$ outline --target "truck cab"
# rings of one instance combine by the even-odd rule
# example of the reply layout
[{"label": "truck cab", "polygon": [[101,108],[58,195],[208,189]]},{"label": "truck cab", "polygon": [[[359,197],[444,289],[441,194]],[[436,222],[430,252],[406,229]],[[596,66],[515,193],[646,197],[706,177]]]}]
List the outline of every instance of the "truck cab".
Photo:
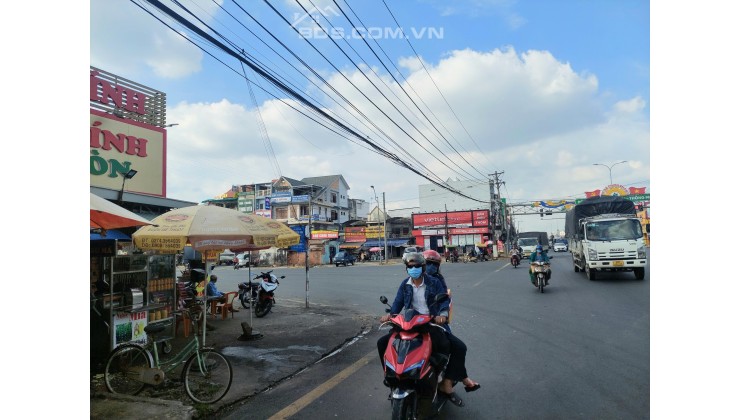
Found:
[{"label": "truck cab", "polygon": [[633,215],[605,214],[596,216],[583,218],[578,223],[578,229],[576,235],[568,240],[573,256],[575,272],[584,271],[590,280],[594,280],[598,271],[633,271],[637,279],[642,280],[644,276],[647,259],[641,223],[639,219]]},{"label": "truck cab", "polygon": [[522,258],[528,258],[531,254],[531,253],[535,252],[536,247],[539,243],[538,238],[530,237],[532,238],[519,238],[516,244],[522,248]]}]

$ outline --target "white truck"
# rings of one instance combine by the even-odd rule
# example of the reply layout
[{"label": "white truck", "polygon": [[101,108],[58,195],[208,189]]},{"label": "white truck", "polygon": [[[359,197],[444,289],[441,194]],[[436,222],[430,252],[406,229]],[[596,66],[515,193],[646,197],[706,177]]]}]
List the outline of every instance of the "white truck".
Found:
[{"label": "white truck", "polygon": [[521,247],[523,251],[523,257],[528,258],[535,250],[537,245],[541,245],[544,251],[548,251],[550,247],[546,232],[520,232],[517,236],[517,245]]},{"label": "white truck", "polygon": [[647,256],[640,219],[636,215],[635,207],[631,201],[618,196],[602,196],[589,198],[577,204],[566,212],[565,232],[569,248],[572,255],[575,272],[584,271],[588,280],[596,280],[597,272],[622,271],[632,271],[638,280],[644,279]]}]

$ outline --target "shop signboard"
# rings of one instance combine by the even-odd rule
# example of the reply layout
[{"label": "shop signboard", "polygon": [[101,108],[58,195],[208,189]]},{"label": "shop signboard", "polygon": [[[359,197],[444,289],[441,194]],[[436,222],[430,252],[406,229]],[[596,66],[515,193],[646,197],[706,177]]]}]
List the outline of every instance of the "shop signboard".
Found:
[{"label": "shop signboard", "polygon": [[253,213],[254,209],[254,193],[250,192],[251,193],[239,193],[237,200],[238,211],[249,214]]},{"label": "shop signboard", "polygon": [[272,205],[277,204],[290,203],[291,201],[291,197],[289,196],[277,196],[279,197],[274,197],[270,200],[270,204]]},{"label": "shop signboard", "polygon": [[345,227],[345,242],[365,242],[366,238],[365,227]]},{"label": "shop signboard", "polygon": [[263,217],[270,218],[272,217],[271,210],[267,209],[265,210],[257,210],[256,209],[255,214]]},{"label": "shop signboard", "polygon": [[[90,186],[119,190],[124,186],[126,191],[141,193],[162,197],[166,196],[167,131],[164,127],[163,113],[156,111],[165,101],[166,94],[150,88],[130,82],[102,70],[91,67],[89,91],[90,95],[90,130],[89,134],[90,152]],[[128,179],[123,185],[123,176],[130,170],[136,170],[136,177]]]},{"label": "shop signboard", "polygon": [[460,211],[432,213],[416,214],[412,214],[413,225],[414,229],[439,228],[445,228],[458,227],[462,228],[478,226],[488,226],[489,222],[489,210],[475,210],[473,211]]},{"label": "shop signboard", "polygon": [[121,344],[132,342],[141,344],[145,344],[147,339],[144,329],[147,324],[147,311],[129,313],[121,312],[115,314],[114,319],[114,324],[113,349]]},{"label": "shop signboard", "polygon": [[479,227],[477,228],[454,228],[449,230],[450,235],[451,234],[457,235],[470,234],[483,234],[488,233],[488,228]]},{"label": "shop signboard", "polygon": [[292,251],[299,252],[306,252],[306,237],[305,233],[306,233],[307,226],[303,225],[291,225],[290,228],[295,232],[299,234],[300,240],[299,244],[293,245],[288,248]]},{"label": "shop signboard", "polygon": [[311,233],[311,239],[335,239],[339,237],[338,231],[332,230],[312,230]]},{"label": "shop signboard", "polygon": [[291,201],[295,203],[304,202],[308,202],[310,197],[307,195],[297,195],[292,197]]},{"label": "shop signboard", "polygon": [[365,234],[366,238],[382,238],[384,235],[384,229],[382,225],[374,225],[372,226],[367,226],[365,229]]}]

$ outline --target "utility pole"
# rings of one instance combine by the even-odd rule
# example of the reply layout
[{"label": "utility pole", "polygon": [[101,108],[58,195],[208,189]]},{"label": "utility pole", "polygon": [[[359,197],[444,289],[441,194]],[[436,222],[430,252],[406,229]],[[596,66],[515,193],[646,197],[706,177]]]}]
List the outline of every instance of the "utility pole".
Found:
[{"label": "utility pole", "polygon": [[448,213],[447,206],[445,203],[445,238],[443,242],[445,246],[444,252],[445,251],[447,251],[447,245],[450,245],[451,241],[450,240],[449,234],[448,219]]},{"label": "utility pole", "polygon": [[305,290],[306,294],[305,299],[305,308],[308,309],[309,307],[309,268],[310,248],[310,244],[312,217],[312,215],[313,185],[309,194],[309,217],[307,227],[305,234],[306,234],[305,265]]},{"label": "utility pole", "polygon": [[388,258],[388,254],[387,233],[387,218],[386,207],[385,192],[382,193],[383,199],[383,203],[384,221],[383,225],[384,229],[384,259],[387,264]]},{"label": "utility pole", "polygon": [[505,184],[505,182],[499,180],[499,176],[504,174],[504,170],[500,172],[496,172],[488,175],[494,178],[489,181],[489,186],[491,197],[492,216],[493,222],[494,241],[493,254],[495,258],[498,258],[498,249],[497,245],[502,229],[496,229],[496,221],[501,221],[500,226],[506,232],[505,210],[498,211],[502,208],[502,205],[500,191],[500,186]]}]

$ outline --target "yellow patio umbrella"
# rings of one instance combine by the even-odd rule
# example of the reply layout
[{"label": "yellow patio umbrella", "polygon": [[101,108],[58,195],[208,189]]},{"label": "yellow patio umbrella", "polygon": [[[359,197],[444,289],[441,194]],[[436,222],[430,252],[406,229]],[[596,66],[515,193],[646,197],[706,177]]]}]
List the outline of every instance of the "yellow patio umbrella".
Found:
[{"label": "yellow patio umbrella", "polygon": [[[230,249],[251,250],[265,249],[273,246],[281,248],[300,243],[300,236],[282,222],[217,206],[198,205],[174,209],[155,218],[151,221],[154,225],[142,227],[132,235],[135,246],[140,249],[169,253],[179,252],[188,244],[198,251]],[[203,339],[204,344],[206,331],[204,318]],[[204,314],[207,303],[204,298]],[[206,263],[207,270],[210,275],[210,269]]]},{"label": "yellow patio umbrella", "polygon": [[282,222],[217,206],[190,206],[169,211],[155,218],[151,222],[155,225],[142,227],[133,234],[134,243],[139,249],[166,252],[177,252],[184,249],[185,245],[189,244],[197,251],[227,249],[254,250],[265,249],[273,246],[282,248],[300,243],[300,236]]}]

